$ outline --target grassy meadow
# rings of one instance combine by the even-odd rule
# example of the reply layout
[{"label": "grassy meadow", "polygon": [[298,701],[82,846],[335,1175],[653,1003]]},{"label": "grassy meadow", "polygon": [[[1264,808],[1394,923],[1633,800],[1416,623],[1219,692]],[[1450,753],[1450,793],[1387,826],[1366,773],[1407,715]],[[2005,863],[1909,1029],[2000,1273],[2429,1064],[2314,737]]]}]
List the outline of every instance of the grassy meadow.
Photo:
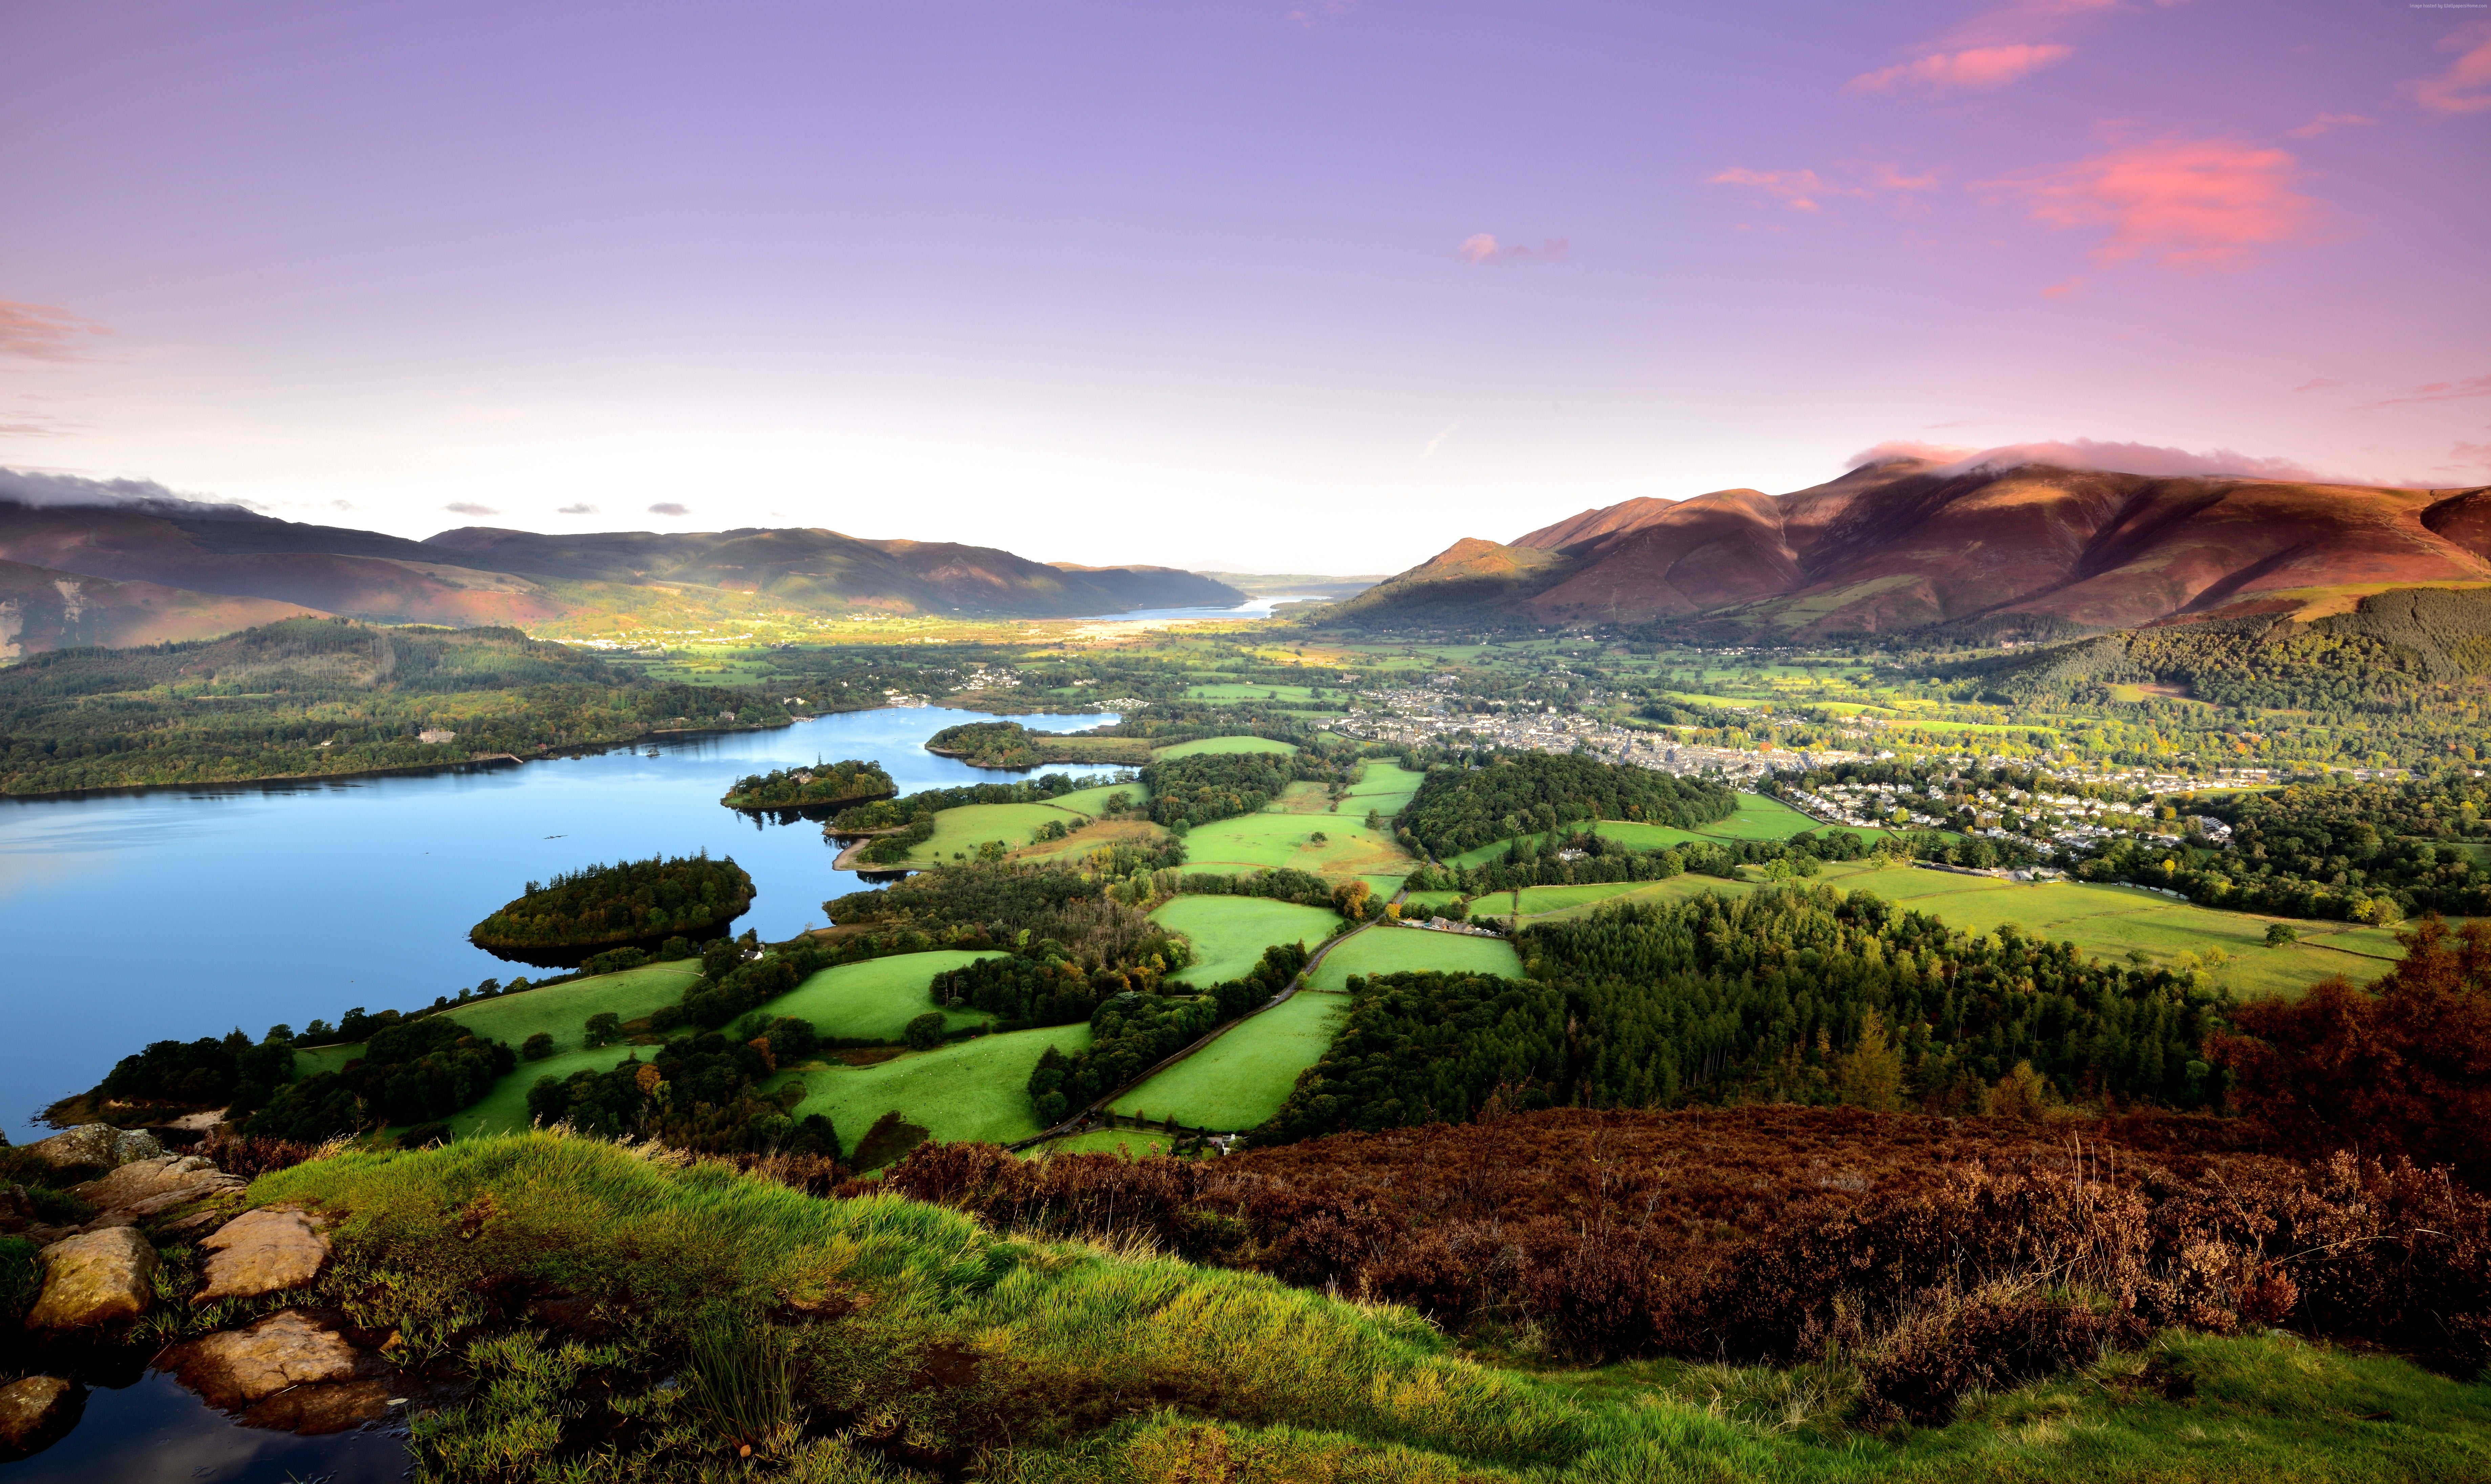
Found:
[{"label": "grassy meadow", "polygon": [[1320,991],[1344,990],[1348,976],[1411,972],[1430,972],[1485,974],[1519,979],[1524,975],[1515,949],[1502,939],[1379,925],[1344,941],[1328,953],[1308,981],[1308,987]]},{"label": "grassy meadow", "polygon": [[1252,736],[1229,736],[1202,739],[1154,749],[1154,758],[1164,760],[1205,754],[1292,753],[1299,750],[1291,743]]},{"label": "grassy meadow", "polygon": [[1026,1087],[1037,1062],[1051,1043],[1069,1055],[1088,1047],[1091,1032],[1085,1023],[968,1038],[923,1053],[907,1053],[863,1068],[825,1060],[781,1072],[769,1086],[774,1093],[792,1080],[802,1080],[808,1093],[794,1112],[798,1118],[817,1113],[830,1116],[844,1144],[851,1147],[883,1113],[896,1110],[940,1141],[1013,1142],[1040,1131]]},{"label": "grassy meadow", "polygon": [[923,865],[951,860],[955,855],[974,858],[982,844],[1000,839],[1010,851],[1029,846],[1040,826],[1053,822],[1074,829],[1102,813],[1108,797],[1123,792],[1136,806],[1147,800],[1147,790],[1137,782],[1086,788],[1043,802],[969,804],[936,813],[934,834],[912,851],[907,863]]},{"label": "grassy meadow", "polygon": [[[773,1017],[791,1016],[810,1020],[825,1037],[897,1041],[909,1020],[935,1009],[927,990],[934,975],[996,954],[990,952],[940,949],[878,958],[819,971],[790,992],[767,1004],[761,1012]],[[989,1021],[987,1012],[967,1009],[946,1009],[946,1031]]]},{"label": "grassy meadow", "polygon": [[1302,940],[1312,949],[1330,936],[1342,919],[1331,910],[1252,897],[1199,895],[1179,895],[1151,914],[1160,925],[1185,934],[1193,946],[1195,964],[1171,976],[1181,982],[1207,986],[1241,977],[1254,968],[1266,946]]},{"label": "grassy meadow", "polygon": [[[1298,784],[1271,810],[1213,822],[1193,829],[1187,837],[1188,872],[1237,873],[1283,866],[1337,880],[1360,876],[1389,896],[1414,864],[1386,832],[1364,829],[1362,814],[1319,812],[1323,796],[1319,786]],[[1276,805],[1304,804],[1310,799],[1315,802],[1308,812],[1294,812]],[[1323,842],[1311,838],[1317,832],[1327,836]]]},{"label": "grassy meadow", "polygon": [[1301,992],[1278,1005],[1244,1021],[1202,1051],[1144,1083],[1110,1105],[1116,1114],[1159,1119],[1172,1116],[1182,1124],[1223,1131],[1243,1130],[1260,1125],[1276,1114],[1302,1072],[1320,1059],[1331,1044],[1349,1006],[1346,996]]}]

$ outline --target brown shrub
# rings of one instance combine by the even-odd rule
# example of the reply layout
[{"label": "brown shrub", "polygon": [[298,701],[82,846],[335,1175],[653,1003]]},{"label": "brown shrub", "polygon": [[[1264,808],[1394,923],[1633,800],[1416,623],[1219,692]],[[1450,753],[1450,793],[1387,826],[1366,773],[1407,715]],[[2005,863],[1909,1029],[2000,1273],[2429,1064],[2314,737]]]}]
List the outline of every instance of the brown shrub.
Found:
[{"label": "brown shrub", "polygon": [[300,1164],[317,1156],[321,1151],[319,1146],[277,1139],[230,1137],[212,1143],[202,1151],[226,1173],[249,1178]]},{"label": "brown shrub", "polygon": [[2132,1314],[2097,1311],[2066,1297],[2000,1287],[1966,1295],[1935,1295],[1896,1319],[1859,1364],[1863,1395],[1873,1416],[1899,1416],[1917,1424],[1937,1425],[1952,1419],[1957,1398],[1967,1389],[2001,1389],[2095,1359],[2105,1347],[2143,1340],[2148,1330]]}]

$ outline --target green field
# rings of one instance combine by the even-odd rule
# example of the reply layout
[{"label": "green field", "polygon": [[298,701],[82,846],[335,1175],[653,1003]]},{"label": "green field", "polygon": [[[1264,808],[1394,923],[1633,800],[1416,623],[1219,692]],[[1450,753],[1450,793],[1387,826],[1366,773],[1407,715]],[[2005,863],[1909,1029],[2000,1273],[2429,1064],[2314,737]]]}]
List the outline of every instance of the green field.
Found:
[{"label": "green field", "polygon": [[[658,964],[472,1003],[441,1012],[484,1036],[509,1042],[514,1050],[539,1031],[551,1034],[560,1052],[579,1050],[588,1017],[608,1010],[627,1023],[641,1018],[662,1005],[679,1003],[685,989],[700,975],[696,960]],[[365,1053],[363,1042],[297,1050],[297,1078],[322,1071],[337,1071]],[[522,1074],[532,1064],[521,1063]]]},{"label": "green field", "polygon": [[1362,818],[1370,808],[1379,811],[1388,821],[1399,814],[1423,781],[1424,775],[1387,761],[1372,761],[1367,764],[1341,805],[1341,812],[1354,814]]},{"label": "green field", "polygon": [[1137,782],[1084,789],[1043,802],[973,804],[937,812],[934,834],[911,853],[908,863],[923,865],[951,859],[955,854],[973,858],[982,843],[1001,839],[1010,850],[1028,845],[1040,826],[1052,821],[1076,829],[1085,817],[1097,818],[1111,795],[1124,792],[1136,806],[1147,800],[1147,790]]},{"label": "green field", "polygon": [[606,1072],[635,1055],[647,1061],[656,1048],[622,1044],[594,1049],[580,1049],[574,1045],[541,1062],[521,1062],[513,1072],[498,1081],[484,1099],[447,1120],[457,1137],[523,1129],[530,1125],[526,1095],[540,1078],[550,1075],[561,1081],[580,1070]]},{"label": "green field", "polygon": [[[1362,813],[1282,812],[1276,809],[1216,821],[1193,829],[1186,838],[1188,857],[1185,871],[1233,874],[1246,870],[1287,867],[1335,879],[1362,877],[1388,895],[1415,864],[1386,833],[1365,829]],[[1322,791],[1312,785],[1293,785],[1281,804],[1299,802],[1306,797],[1301,790]],[[1310,838],[1319,831],[1328,837],[1320,844]]]},{"label": "green field", "polygon": [[1252,1128],[1272,1119],[1293,1089],[1300,1073],[1318,1060],[1329,1047],[1349,1005],[1346,996],[1303,993],[1236,1026],[1204,1050],[1159,1074],[1110,1105],[1117,1114],[1157,1119],[1172,1116],[1183,1125],[1227,1131]]},{"label": "green field", "polygon": [[799,1118],[818,1113],[830,1116],[845,1148],[851,1148],[883,1113],[897,1109],[908,1121],[926,1127],[934,1140],[1010,1143],[1040,1131],[1025,1085],[1039,1059],[1050,1044],[1070,1055],[1089,1047],[1089,1026],[1076,1024],[976,1037],[862,1068],[825,1061],[781,1074],[770,1085],[773,1091],[793,1080],[803,1080],[808,1093],[794,1113]]},{"label": "green field", "polygon": [[1200,754],[1292,753],[1298,750],[1293,744],[1262,738],[1261,737],[1216,737],[1180,743],[1154,750],[1154,758],[1162,760],[1186,757]]},{"label": "green field", "polygon": [[[933,975],[997,954],[960,950],[933,950],[891,956],[819,971],[790,992],[765,1004],[761,1012],[774,1017],[790,1016],[810,1020],[823,1036],[896,1042],[909,1020],[936,1008],[928,999],[928,986]],[[946,1009],[946,1031],[991,1020],[986,1012],[965,1009]]]},{"label": "green field", "polygon": [[[1631,821],[1603,820],[1593,824],[1594,832],[1642,850],[1658,850],[1705,840],[1775,840],[1829,827],[1775,800],[1757,795],[1741,793],[1736,813],[1693,830]],[[1505,839],[1479,847],[1446,860],[1445,864],[1466,868],[1498,860],[1513,842]],[[1872,835],[1880,831],[1845,829],[1845,832]]]},{"label": "green field", "polygon": [[1890,901],[1937,916],[1949,926],[1983,933],[2010,920],[2038,936],[2074,942],[2083,952],[2114,959],[2139,948],[2165,965],[2181,952],[2221,947],[2233,960],[2217,976],[2242,995],[2295,993],[2332,974],[2364,982],[2383,974],[2402,956],[2392,931],[2336,922],[2290,920],[2303,941],[2274,949],[2263,946],[2267,926],[2278,918],[2205,908],[2129,887],[2075,883],[2023,884],[1904,867],[1876,870],[1836,864],[1817,879],[1848,888],[1864,887]]},{"label": "green field", "polygon": [[1500,939],[1378,925],[1344,941],[1327,955],[1308,984],[1315,990],[1342,990],[1349,975],[1428,971],[1496,975],[1516,979],[1523,977],[1520,961],[1512,946]]},{"label": "green field", "polygon": [[1217,702],[1275,701],[1305,703],[1313,700],[1312,691],[1319,687],[1286,684],[1258,685],[1230,683],[1213,683],[1193,685],[1187,690],[1187,698]]},{"label": "green field", "polygon": [[1302,941],[1311,949],[1327,939],[1341,920],[1333,911],[1251,896],[1180,895],[1151,914],[1160,925],[1186,935],[1193,945],[1195,964],[1171,976],[1182,982],[1206,986],[1241,977],[1253,969],[1268,946]]}]

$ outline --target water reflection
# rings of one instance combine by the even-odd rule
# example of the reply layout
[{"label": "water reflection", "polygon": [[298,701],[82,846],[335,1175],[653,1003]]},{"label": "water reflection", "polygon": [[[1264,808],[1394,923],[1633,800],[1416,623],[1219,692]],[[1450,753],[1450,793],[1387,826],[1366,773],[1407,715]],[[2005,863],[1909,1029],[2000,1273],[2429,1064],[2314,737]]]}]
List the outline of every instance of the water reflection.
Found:
[{"label": "water reflection", "polygon": [[[718,800],[737,776],[821,760],[878,759],[902,790],[1013,777],[924,752],[922,742],[938,729],[988,715],[939,707],[851,713],[765,733],[691,738],[571,759],[432,773],[0,802],[0,923],[10,961],[0,988],[12,1033],[0,1039],[0,1114],[23,1117],[58,1096],[93,1086],[116,1059],[147,1041],[336,1019],[348,1006],[417,1006],[512,968],[465,942],[465,930],[532,881],[596,861],[703,850],[734,857],[756,880],[755,908],[737,923],[775,940],[822,922],[821,902],[860,887],[810,822],[784,827],[720,807]],[[1078,731],[1115,721],[1113,714],[1014,717],[1037,730]]]}]

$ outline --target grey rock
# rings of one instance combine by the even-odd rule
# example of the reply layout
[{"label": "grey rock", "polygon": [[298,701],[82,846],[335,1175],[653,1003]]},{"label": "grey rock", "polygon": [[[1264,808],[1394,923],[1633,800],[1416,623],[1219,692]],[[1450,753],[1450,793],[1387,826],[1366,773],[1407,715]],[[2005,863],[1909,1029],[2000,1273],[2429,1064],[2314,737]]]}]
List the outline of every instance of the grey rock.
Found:
[{"label": "grey rock", "polygon": [[89,1123],[74,1127],[27,1147],[28,1151],[55,1166],[99,1165],[108,1169],[136,1160],[155,1158],[162,1153],[161,1144],[151,1134],[141,1131],[124,1131],[103,1123]]},{"label": "grey rock", "polygon": [[45,1270],[42,1293],[26,1323],[30,1329],[69,1329],[102,1325],[137,1318],[150,1307],[158,1260],[154,1249],[134,1228],[117,1227],[72,1237],[44,1247],[40,1255]]}]

